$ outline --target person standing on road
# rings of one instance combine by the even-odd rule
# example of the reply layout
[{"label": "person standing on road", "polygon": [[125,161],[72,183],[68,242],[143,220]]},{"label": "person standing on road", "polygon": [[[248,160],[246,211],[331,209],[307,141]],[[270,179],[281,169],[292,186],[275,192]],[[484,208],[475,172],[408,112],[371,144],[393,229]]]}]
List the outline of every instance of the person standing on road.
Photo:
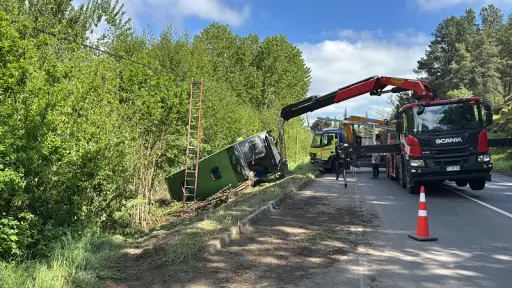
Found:
[{"label": "person standing on road", "polygon": [[[381,157],[380,153],[373,153],[372,156],[372,161],[373,177],[372,175],[371,179],[378,179],[379,177],[379,173],[380,155]],[[376,145],[381,145],[382,143],[382,142],[379,135],[376,135]]]}]

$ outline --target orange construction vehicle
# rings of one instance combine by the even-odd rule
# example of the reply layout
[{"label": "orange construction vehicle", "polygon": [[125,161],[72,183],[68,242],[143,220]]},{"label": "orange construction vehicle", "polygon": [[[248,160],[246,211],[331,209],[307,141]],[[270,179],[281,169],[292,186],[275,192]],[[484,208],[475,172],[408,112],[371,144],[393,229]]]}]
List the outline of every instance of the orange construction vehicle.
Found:
[{"label": "orange construction vehicle", "polygon": [[[386,119],[382,120],[369,118],[358,116],[349,116],[344,120],[319,117],[316,119],[320,120],[329,121],[340,127],[340,123],[344,126],[344,135],[342,143],[344,144],[360,146],[365,145],[375,145],[376,141],[376,135],[380,134],[381,138],[384,142],[387,131],[393,131],[394,127],[386,125],[389,121]],[[319,166],[328,171],[335,171],[332,154],[334,156],[334,147],[328,147],[330,154],[324,152],[319,154],[314,148],[315,142],[313,141],[310,153],[311,162]],[[357,168],[364,167],[372,167],[371,154],[357,154],[355,158],[348,161],[350,165]],[[337,129],[330,128],[320,132],[323,136],[327,133],[331,134],[342,133]],[[380,168],[386,168],[386,155],[381,155],[381,159],[379,164]],[[376,132],[380,129],[380,133]]]}]

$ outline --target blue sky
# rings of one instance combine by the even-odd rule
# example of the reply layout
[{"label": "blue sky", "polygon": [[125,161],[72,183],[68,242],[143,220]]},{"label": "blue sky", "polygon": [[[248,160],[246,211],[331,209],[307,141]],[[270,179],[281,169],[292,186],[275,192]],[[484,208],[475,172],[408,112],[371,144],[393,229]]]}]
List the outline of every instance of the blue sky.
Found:
[{"label": "blue sky", "polygon": [[[256,33],[262,38],[269,35],[283,34],[293,43],[301,49],[307,65],[312,68],[312,83],[310,87],[310,95],[327,93],[345,85],[373,75],[381,75],[401,77],[416,77],[412,71],[427,48],[433,30],[443,19],[452,15],[460,15],[469,7],[474,8],[477,13],[484,4],[493,3],[501,9],[507,18],[512,10],[512,0],[389,0],[385,1],[367,0],[318,0],[314,1],[268,0],[121,0],[124,5],[128,16],[132,18],[138,29],[149,24],[157,35],[165,23],[171,23],[181,30],[185,29],[195,34],[215,20],[230,25],[234,32],[240,34]],[[379,117],[383,110],[389,109],[385,96],[377,97],[363,96],[316,111],[309,116],[310,122],[318,116],[341,117],[346,107],[350,115],[364,115],[367,110],[370,117]],[[86,0],[75,0],[80,3]]]}]

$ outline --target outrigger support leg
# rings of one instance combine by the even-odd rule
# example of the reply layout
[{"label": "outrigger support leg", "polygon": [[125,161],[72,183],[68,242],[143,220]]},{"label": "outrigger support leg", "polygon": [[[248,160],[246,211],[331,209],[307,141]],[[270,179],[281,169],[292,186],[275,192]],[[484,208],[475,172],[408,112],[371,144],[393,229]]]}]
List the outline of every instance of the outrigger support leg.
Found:
[{"label": "outrigger support leg", "polygon": [[284,125],[286,121],[285,120],[281,118],[278,124],[279,136],[279,149],[282,155],[283,159],[284,171],[288,171],[288,162],[286,156],[286,149],[284,133]]},{"label": "outrigger support leg", "polygon": [[335,159],[336,165],[335,163],[336,175],[336,180],[339,180],[340,171],[339,170],[339,165],[340,157],[339,144],[335,146]]},{"label": "outrigger support leg", "polygon": [[343,171],[344,187],[346,188],[348,187],[348,183],[346,173],[346,169],[345,164],[346,166],[347,152],[345,147],[344,145],[342,149],[343,157]]}]

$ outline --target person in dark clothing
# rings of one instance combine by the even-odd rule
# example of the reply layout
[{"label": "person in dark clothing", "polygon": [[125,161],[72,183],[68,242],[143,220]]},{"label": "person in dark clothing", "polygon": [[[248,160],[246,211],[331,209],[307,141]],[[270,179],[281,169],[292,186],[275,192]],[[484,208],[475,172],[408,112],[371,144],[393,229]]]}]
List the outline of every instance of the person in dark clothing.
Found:
[{"label": "person in dark clothing", "polygon": [[[372,175],[371,179],[378,179],[380,170],[379,172],[380,155],[381,157],[380,153],[373,153],[372,156],[372,163],[373,177]],[[380,139],[379,135],[376,135],[376,145],[381,145],[382,143],[381,139]]]}]

